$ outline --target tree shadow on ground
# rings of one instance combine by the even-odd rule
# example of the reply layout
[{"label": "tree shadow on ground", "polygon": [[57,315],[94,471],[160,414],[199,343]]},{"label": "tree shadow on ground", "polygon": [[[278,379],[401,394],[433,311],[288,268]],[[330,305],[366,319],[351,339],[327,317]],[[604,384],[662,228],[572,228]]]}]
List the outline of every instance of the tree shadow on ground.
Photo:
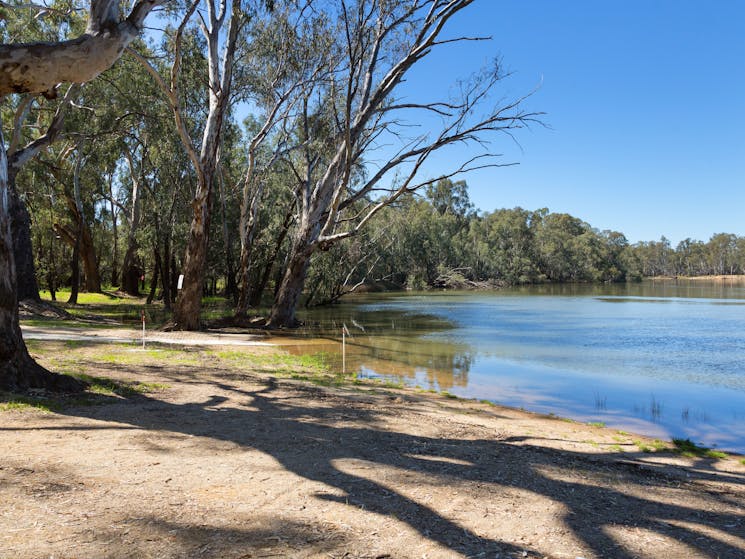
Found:
[{"label": "tree shadow on ground", "polygon": [[[731,496],[733,513],[716,512],[714,505],[723,496],[711,490],[696,493],[702,503],[686,505],[661,501],[662,491],[681,484],[680,479],[657,470],[641,472],[637,466],[602,463],[612,455],[585,454],[493,439],[461,440],[455,432],[443,438],[422,436],[386,430],[382,412],[359,396],[346,398],[307,386],[281,386],[271,379],[263,389],[251,391],[216,382],[215,390],[230,390],[230,406],[225,407],[226,397],[216,395],[201,403],[173,404],[145,396],[136,396],[145,404],[136,410],[120,401],[105,407],[72,408],[62,412],[80,417],[111,420],[149,430],[159,430],[226,441],[267,454],[293,474],[340,490],[315,496],[320,501],[334,501],[384,516],[394,516],[428,539],[462,555],[491,557],[528,550],[543,557],[554,550],[533,548],[486,537],[442,512],[403,494],[373,478],[382,470],[427,478],[427,483],[453,487],[455,492],[461,484],[473,482],[483,490],[482,497],[487,506],[490,494],[512,490],[534,494],[561,505],[563,526],[596,557],[630,559],[640,555],[613,536],[620,530],[635,530],[682,543],[691,554],[677,557],[745,558],[745,508],[735,506],[743,502],[742,494]],[[303,393],[309,394],[322,405],[309,407]],[[627,492],[613,485],[620,480],[634,488]],[[492,521],[496,525],[507,511],[497,511]],[[689,473],[688,483],[698,482],[696,471]]]}]

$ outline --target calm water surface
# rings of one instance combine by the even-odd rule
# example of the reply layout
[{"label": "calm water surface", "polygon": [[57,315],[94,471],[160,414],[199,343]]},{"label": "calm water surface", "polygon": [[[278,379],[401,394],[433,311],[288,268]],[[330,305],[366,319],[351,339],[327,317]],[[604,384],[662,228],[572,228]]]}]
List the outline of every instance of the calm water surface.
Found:
[{"label": "calm water surface", "polygon": [[601,421],[610,426],[663,438],[682,437],[706,445],[745,453],[745,287],[676,282],[646,283],[626,286],[557,286],[524,288],[491,292],[458,292],[373,295],[353,299],[330,309],[320,309],[300,316],[310,324],[302,333],[307,340],[282,340],[292,352],[327,352],[335,367],[341,369],[341,327],[345,323],[352,336],[347,341],[347,370],[369,377],[383,377],[425,388],[588,421]]}]

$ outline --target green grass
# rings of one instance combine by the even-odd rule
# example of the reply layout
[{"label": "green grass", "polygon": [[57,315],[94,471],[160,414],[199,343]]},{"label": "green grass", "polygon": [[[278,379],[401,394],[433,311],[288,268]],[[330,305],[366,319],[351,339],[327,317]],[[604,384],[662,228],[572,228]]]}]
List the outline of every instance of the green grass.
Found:
[{"label": "green grass", "polygon": [[329,357],[328,353],[320,352],[313,354],[306,354],[297,356],[286,353],[256,354],[238,350],[208,350],[204,352],[226,364],[231,364],[237,366],[266,366],[277,367],[289,370],[294,370],[298,368],[310,369],[316,371],[327,371],[328,367]]},{"label": "green grass", "polygon": [[663,451],[669,449],[669,444],[659,439],[656,439],[650,443],[645,443],[639,440],[634,440],[633,444],[637,446],[641,452],[648,453]]},{"label": "green grass", "polygon": [[720,451],[716,451],[706,447],[696,444],[689,439],[673,439],[674,451],[679,454],[686,457],[693,458],[697,457],[700,458],[724,459],[729,456],[725,453]]},{"label": "green grass", "polygon": [[169,388],[166,384],[157,383],[129,382],[117,381],[109,378],[89,375],[80,373],[71,375],[89,384],[88,390],[90,393],[109,396],[114,395],[118,395],[124,397],[131,397],[135,395],[152,392]]},{"label": "green grass", "polygon": [[33,410],[48,413],[52,411],[55,407],[50,401],[44,398],[33,398],[16,395],[0,395],[0,412],[13,411],[28,411]]},{"label": "green grass", "polygon": [[[120,297],[110,293],[97,293],[79,292],[77,305],[117,305],[126,304],[131,305],[139,299],[128,297]],[[66,305],[70,295],[70,291],[68,287],[67,289],[56,292],[57,299],[56,304],[62,306]],[[39,293],[42,300],[48,301],[52,301],[50,291],[41,289]]]},{"label": "green grass", "polygon": [[606,426],[605,422],[604,422],[598,421],[600,422],[588,422],[588,424],[589,426],[601,428]]},{"label": "green grass", "polygon": [[445,397],[451,399],[458,399],[458,396],[455,395],[447,391],[443,391],[439,393]]}]

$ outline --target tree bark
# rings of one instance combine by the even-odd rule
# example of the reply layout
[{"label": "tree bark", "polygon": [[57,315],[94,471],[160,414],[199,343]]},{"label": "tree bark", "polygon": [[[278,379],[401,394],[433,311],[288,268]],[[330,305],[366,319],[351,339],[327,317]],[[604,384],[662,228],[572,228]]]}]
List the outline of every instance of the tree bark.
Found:
[{"label": "tree bark", "polygon": [[162,266],[161,258],[159,249],[157,243],[153,249],[154,259],[154,268],[150,291],[145,304],[151,305],[155,297],[156,292]]},{"label": "tree bark", "polygon": [[271,272],[280,253],[282,245],[290,229],[290,226],[293,220],[294,208],[292,205],[287,213],[286,213],[282,228],[276,241],[274,251],[266,263],[261,277],[257,284],[251,288],[247,307],[256,307],[260,305],[262,296],[266,288]]},{"label": "tree bark", "polygon": [[[87,32],[78,39],[54,43],[0,44],[0,100],[9,93],[30,92],[54,95],[58,84],[65,82],[83,82],[88,81],[113,64],[130,42],[141,32],[146,15],[163,0],[139,0],[125,20],[119,22],[119,4],[117,0],[92,0]],[[74,379],[50,373],[34,362],[24,344],[19,324],[16,273],[11,224],[8,176],[9,165],[0,121],[0,388],[18,390],[29,387],[44,387],[59,390],[81,390],[84,384]]]},{"label": "tree bark", "polygon": [[39,288],[35,272],[31,234],[31,220],[25,204],[20,198],[15,187],[15,174],[11,171],[8,178],[9,182],[8,186],[9,192],[11,229],[12,233],[14,257],[16,265],[17,294],[18,300],[29,300],[40,302]]},{"label": "tree bark", "polygon": [[67,302],[70,304],[77,304],[78,294],[79,294],[80,276],[80,236],[79,233],[75,240],[73,246],[73,250],[71,262],[71,291]]},{"label": "tree bark", "polygon": [[118,218],[117,209],[114,202],[112,183],[113,181],[113,173],[110,174],[108,183],[109,187],[109,198],[112,221],[113,246],[112,257],[111,286],[119,286],[119,278],[117,262],[119,252],[118,241]]},{"label": "tree bark", "polygon": [[232,236],[228,225],[227,212],[227,197],[225,191],[225,187],[221,170],[218,174],[218,182],[221,206],[222,214],[222,220],[223,240],[225,253],[226,281],[225,296],[233,298],[234,302],[237,299],[238,291],[234,266],[232,247]]},{"label": "tree bark", "polygon": [[36,363],[29,355],[23,340],[19,322],[16,271],[11,228],[10,201],[11,197],[8,180],[8,167],[2,130],[0,128],[0,389],[15,392],[31,388],[46,388],[62,391],[77,391],[83,388],[84,384],[72,378],[51,373]]},{"label": "tree bark", "polygon": [[120,57],[126,46],[138,36],[144,23],[144,19],[153,8],[161,4],[163,0],[141,0],[135,5],[127,18],[119,21],[119,8],[116,0],[92,0],[86,32],[79,37],[67,41],[6,44],[0,45],[0,60],[4,61],[0,68],[0,98],[12,93],[42,93],[53,98],[58,85],[62,83],[83,83],[91,80],[107,69]]},{"label": "tree bark", "polygon": [[273,304],[267,325],[271,328],[294,328],[300,324],[295,315],[299,298],[303,290],[312,252],[302,240],[296,237],[296,246],[293,250]]},{"label": "tree bark", "polygon": [[174,310],[174,319],[175,327],[180,330],[198,330],[200,326],[201,301],[204,287],[204,272],[206,264],[212,201],[210,184],[199,184],[199,194],[192,203],[194,213],[191,225],[185,256],[185,261],[182,272],[184,276],[182,289],[178,296]]}]

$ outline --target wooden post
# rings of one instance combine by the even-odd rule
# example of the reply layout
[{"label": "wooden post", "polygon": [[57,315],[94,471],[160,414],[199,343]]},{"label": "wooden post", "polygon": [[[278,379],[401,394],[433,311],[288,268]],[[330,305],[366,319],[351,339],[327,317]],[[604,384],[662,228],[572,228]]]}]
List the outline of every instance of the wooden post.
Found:
[{"label": "wooden post", "polygon": [[342,374],[346,374],[346,348],[345,344],[346,338],[346,333],[347,329],[345,324],[343,324],[342,335]]}]

